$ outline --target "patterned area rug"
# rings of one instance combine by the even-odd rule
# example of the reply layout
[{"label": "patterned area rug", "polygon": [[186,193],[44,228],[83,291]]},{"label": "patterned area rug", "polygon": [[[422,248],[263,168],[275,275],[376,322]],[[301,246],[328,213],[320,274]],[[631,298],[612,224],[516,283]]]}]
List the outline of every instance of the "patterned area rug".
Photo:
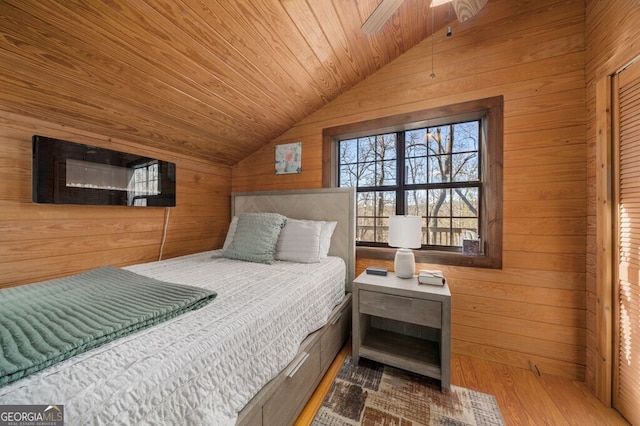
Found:
[{"label": "patterned area rug", "polygon": [[406,426],[429,425],[505,425],[494,396],[452,385],[448,392],[441,392],[439,381],[421,376],[361,358],[359,364],[354,366],[351,356],[347,357],[313,421],[312,426],[365,425]]}]

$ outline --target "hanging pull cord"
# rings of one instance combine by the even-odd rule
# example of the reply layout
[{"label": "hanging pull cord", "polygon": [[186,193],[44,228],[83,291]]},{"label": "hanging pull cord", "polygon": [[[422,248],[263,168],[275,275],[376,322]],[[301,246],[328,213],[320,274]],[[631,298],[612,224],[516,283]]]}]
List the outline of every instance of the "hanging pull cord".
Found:
[{"label": "hanging pull cord", "polygon": [[431,9],[431,19],[432,17],[431,28],[432,32],[431,37],[431,72],[430,77],[432,80],[435,79],[436,75],[434,71],[434,37],[435,11],[433,7],[429,9]]}]

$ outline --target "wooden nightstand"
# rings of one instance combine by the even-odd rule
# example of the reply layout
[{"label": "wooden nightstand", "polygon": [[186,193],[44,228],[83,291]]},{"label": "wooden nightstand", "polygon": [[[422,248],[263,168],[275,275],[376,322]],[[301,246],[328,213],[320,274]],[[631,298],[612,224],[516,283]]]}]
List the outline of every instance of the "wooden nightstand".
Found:
[{"label": "wooden nightstand", "polygon": [[397,277],[391,272],[386,276],[370,275],[363,272],[354,281],[352,286],[353,298],[353,318],[352,355],[355,363],[362,357],[440,380],[442,389],[447,391],[450,386],[450,293],[448,285],[441,286],[419,285],[417,278],[403,279]]}]

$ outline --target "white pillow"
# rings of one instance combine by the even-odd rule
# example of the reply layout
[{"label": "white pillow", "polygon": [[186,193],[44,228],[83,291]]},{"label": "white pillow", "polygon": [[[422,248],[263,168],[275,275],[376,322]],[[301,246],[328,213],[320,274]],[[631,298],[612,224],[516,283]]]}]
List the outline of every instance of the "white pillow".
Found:
[{"label": "white pillow", "polygon": [[320,259],[326,258],[330,249],[331,241],[332,236],[337,225],[337,221],[323,221],[322,224],[321,234],[320,241]]},{"label": "white pillow", "polygon": [[275,258],[279,260],[303,263],[318,263],[320,260],[320,245],[322,226],[322,222],[318,221],[288,219],[279,236],[276,248]]},{"label": "white pillow", "polygon": [[237,216],[234,216],[231,221],[228,230],[225,241],[222,248],[223,250],[227,250],[232,242],[237,228],[238,218]]}]

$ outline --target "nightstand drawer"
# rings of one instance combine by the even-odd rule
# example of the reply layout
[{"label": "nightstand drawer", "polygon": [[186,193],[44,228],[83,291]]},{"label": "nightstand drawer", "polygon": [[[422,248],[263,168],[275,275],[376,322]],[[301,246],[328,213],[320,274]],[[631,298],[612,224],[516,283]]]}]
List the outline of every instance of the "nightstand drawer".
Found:
[{"label": "nightstand drawer", "polygon": [[436,328],[440,328],[442,323],[442,304],[439,302],[407,297],[392,295],[364,290],[359,290],[359,312],[365,314],[407,322]]}]

